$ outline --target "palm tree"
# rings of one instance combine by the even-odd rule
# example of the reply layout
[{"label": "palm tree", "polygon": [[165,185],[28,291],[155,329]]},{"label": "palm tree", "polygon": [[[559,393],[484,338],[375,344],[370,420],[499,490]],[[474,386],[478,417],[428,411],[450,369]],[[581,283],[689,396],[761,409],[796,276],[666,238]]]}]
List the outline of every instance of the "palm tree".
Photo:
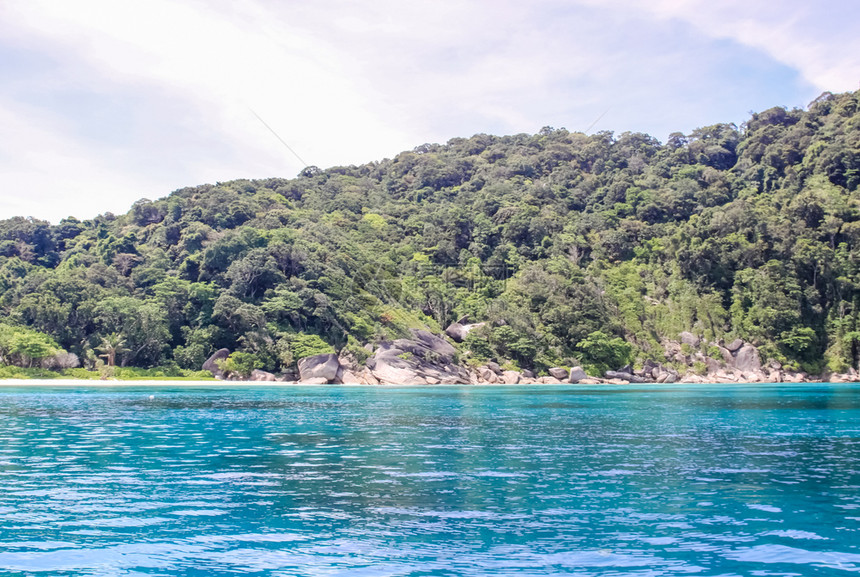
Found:
[{"label": "palm tree", "polygon": [[102,338],[102,343],[95,349],[102,352],[98,356],[106,359],[108,366],[115,366],[116,356],[127,351],[125,347],[126,339],[119,333],[112,333]]}]

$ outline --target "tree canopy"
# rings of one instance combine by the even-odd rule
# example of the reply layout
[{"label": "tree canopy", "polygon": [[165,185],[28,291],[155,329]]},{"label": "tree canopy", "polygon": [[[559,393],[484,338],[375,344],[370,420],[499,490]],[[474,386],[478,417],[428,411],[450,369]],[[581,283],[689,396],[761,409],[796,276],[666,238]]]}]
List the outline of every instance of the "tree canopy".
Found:
[{"label": "tree canopy", "polygon": [[764,356],[814,372],[858,366],[860,325],[860,92],[819,97],[806,109],[776,108],[753,114],[744,125],[718,124],[671,135],[665,144],[641,133],[587,135],[548,127],[533,135],[492,136],[484,134],[421,146],[392,158],[357,166],[306,169],[295,179],[240,180],[182,188],[159,200],[139,200],[126,215],[105,214],[84,222],[70,217],[57,224],[19,217],[0,221],[0,310],[8,328],[46,339],[3,341],[3,357],[24,363],[62,349],[88,360],[107,353],[118,366],[176,365],[197,369],[210,353],[222,347],[242,353],[232,359],[242,372],[251,361],[274,372],[292,366],[302,354],[346,348],[359,355],[363,344],[397,337],[417,327],[439,331],[463,315],[488,324],[461,346],[463,353],[533,369],[582,363],[598,366],[662,356],[661,342],[685,330],[712,339],[740,337],[758,345]]}]

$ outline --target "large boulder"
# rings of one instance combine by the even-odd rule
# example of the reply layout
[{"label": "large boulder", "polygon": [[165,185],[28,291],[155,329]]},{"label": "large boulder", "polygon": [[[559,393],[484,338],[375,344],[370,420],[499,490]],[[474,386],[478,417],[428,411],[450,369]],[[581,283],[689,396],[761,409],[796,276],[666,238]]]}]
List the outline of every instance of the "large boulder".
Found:
[{"label": "large boulder", "polygon": [[254,369],[251,373],[250,378],[251,381],[267,382],[271,382],[276,381],[275,375],[269,372],[258,369]]},{"label": "large boulder", "polygon": [[571,369],[568,378],[568,382],[573,383],[578,383],[584,379],[587,379],[588,377],[585,371],[580,366],[576,366]]},{"label": "large boulder", "polygon": [[725,347],[729,352],[734,353],[743,347],[745,343],[742,339],[738,338],[734,340],[725,346]]},{"label": "large boulder", "polygon": [[694,348],[698,347],[700,343],[699,337],[690,332],[684,331],[679,334],[680,342]]},{"label": "large boulder", "polygon": [[382,342],[372,357],[367,361],[366,366],[380,383],[387,384],[453,384],[470,382],[469,374],[462,368],[454,364],[453,359],[456,352],[453,346],[443,338],[423,330],[411,330],[412,339],[399,339],[392,342]]},{"label": "large boulder", "polygon": [[559,367],[555,367],[548,369],[549,374],[553,377],[560,380],[567,380],[569,376],[569,371],[563,368]]},{"label": "large boulder", "polygon": [[363,384],[361,379],[356,374],[349,370],[343,370],[339,376],[339,383],[346,385],[354,385]]},{"label": "large boulder", "polygon": [[502,381],[506,384],[519,384],[521,376],[519,372],[515,371],[509,371],[502,371]]},{"label": "large boulder", "polygon": [[340,366],[337,355],[332,353],[326,354],[315,355],[303,358],[297,362],[301,381],[304,382],[313,379],[324,379],[328,382],[333,382],[337,377]]},{"label": "large boulder", "polygon": [[496,373],[491,369],[487,367],[480,367],[478,370],[478,374],[480,378],[488,383],[494,384],[498,382],[498,377]]},{"label": "large boulder", "polygon": [[434,360],[446,363],[450,363],[456,353],[456,349],[448,342],[444,339],[425,330],[415,329],[411,329],[412,339],[398,339],[393,342],[394,347],[422,358],[426,360]]},{"label": "large boulder", "polygon": [[605,378],[611,380],[624,380],[633,383],[644,383],[649,381],[647,379],[631,373],[618,371],[607,371],[605,374]]},{"label": "large boulder", "polygon": [[485,323],[466,324],[466,317],[449,325],[445,330],[446,335],[448,336],[456,342],[460,343],[464,341],[469,333],[470,332],[485,325]]},{"label": "large boulder", "polygon": [[222,348],[211,355],[202,365],[202,370],[210,371],[215,378],[220,379],[224,379],[224,374],[218,365],[218,361],[222,361],[230,355],[230,349]]},{"label": "large boulder", "polygon": [[752,373],[761,371],[761,363],[758,351],[754,346],[748,344],[741,347],[735,354],[733,366],[740,371]]}]

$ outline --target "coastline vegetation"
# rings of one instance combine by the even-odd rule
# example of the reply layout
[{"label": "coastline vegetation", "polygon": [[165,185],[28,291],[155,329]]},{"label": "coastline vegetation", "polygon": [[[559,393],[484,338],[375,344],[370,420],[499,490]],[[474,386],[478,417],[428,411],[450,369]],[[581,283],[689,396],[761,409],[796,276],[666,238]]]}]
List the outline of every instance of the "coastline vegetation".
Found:
[{"label": "coastline vegetation", "polygon": [[457,346],[460,360],[476,364],[493,358],[506,367],[536,371],[580,365],[593,375],[629,362],[665,360],[663,343],[685,330],[710,341],[742,339],[757,346],[763,357],[811,374],[857,368],[860,351],[860,92],[821,96],[804,109],[773,108],[753,115],[740,127],[723,123],[671,135],[664,144],[642,133],[578,133],[546,127],[536,135],[478,136],[419,146],[392,159],[324,170],[309,166],[294,179],[239,180],[179,189],[163,199],[138,201],[125,216],[106,213],[86,222],[70,217],[55,225],[31,217],[0,220],[0,376],[99,378],[201,378],[200,365],[218,348],[235,351],[227,361],[238,374],[256,368],[277,372],[292,369],[301,357],[342,350],[361,361],[369,355],[363,345],[400,337],[416,327],[439,333],[461,316],[485,323]]}]

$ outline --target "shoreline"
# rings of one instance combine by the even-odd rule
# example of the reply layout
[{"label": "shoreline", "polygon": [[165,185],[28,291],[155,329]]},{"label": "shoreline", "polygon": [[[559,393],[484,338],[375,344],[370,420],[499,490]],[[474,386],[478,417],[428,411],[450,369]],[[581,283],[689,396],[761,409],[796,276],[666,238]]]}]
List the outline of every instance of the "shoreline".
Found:
[{"label": "shoreline", "polygon": [[860,382],[835,382],[815,380],[796,382],[701,382],[649,383],[532,383],[528,384],[494,383],[382,384],[373,385],[357,384],[311,383],[287,381],[219,380],[99,380],[77,379],[0,379],[0,387],[77,387],[112,388],[135,387],[211,387],[216,388],[245,387],[346,387],[369,388],[404,387],[524,387],[580,387],[585,388],[611,386],[631,387],[650,386],[669,387],[673,386],[758,385],[806,385],[811,384],[834,385],[856,385]]}]

